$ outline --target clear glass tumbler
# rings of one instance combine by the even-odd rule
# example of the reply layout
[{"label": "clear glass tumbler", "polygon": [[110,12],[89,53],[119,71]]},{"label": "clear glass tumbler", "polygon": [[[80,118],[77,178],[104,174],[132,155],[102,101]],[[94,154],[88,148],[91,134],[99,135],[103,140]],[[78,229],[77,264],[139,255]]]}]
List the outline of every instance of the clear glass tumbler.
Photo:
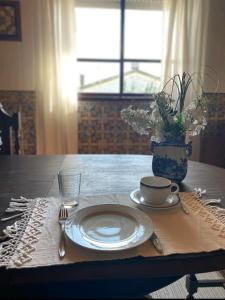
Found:
[{"label": "clear glass tumbler", "polygon": [[59,191],[62,202],[63,205],[67,208],[71,208],[79,204],[79,200],[81,181],[81,173],[77,173],[75,169],[63,169],[58,172],[58,177]]}]

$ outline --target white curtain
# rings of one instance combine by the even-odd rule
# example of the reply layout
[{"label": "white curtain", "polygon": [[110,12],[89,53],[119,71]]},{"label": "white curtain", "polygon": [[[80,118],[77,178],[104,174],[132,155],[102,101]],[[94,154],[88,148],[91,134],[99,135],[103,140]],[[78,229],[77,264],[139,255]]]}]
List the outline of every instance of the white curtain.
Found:
[{"label": "white curtain", "polygon": [[[164,39],[162,66],[162,86],[171,77],[176,74],[182,75],[183,72],[188,72],[193,75],[194,80],[196,77],[195,87],[197,93],[199,86],[196,81],[200,78],[204,87],[204,74],[206,74],[206,68],[207,68],[205,59],[206,57],[207,31],[209,7],[209,0],[164,0],[163,4],[164,8]],[[193,140],[193,154],[191,158],[198,161],[200,150],[199,137],[195,137]],[[192,94],[189,94],[189,101]]]},{"label": "white curtain", "polygon": [[33,27],[34,36],[33,41],[35,46],[34,75],[37,95],[36,116],[37,154],[65,154],[77,152],[77,98],[76,53],[75,30],[75,4],[74,0],[32,0],[32,6],[34,10]]},{"label": "white curtain", "polygon": [[191,73],[195,72],[204,73],[206,52],[207,34],[208,14],[209,4],[208,0],[165,0],[164,2],[164,41],[163,52],[163,80],[165,80],[177,73],[181,73],[184,71]]}]

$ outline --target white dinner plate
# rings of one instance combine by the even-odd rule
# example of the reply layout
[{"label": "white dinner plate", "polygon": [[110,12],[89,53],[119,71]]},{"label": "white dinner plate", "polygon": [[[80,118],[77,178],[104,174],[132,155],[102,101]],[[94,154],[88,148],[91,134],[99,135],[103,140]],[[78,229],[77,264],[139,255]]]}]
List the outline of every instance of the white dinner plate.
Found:
[{"label": "white dinner plate", "polygon": [[83,247],[96,250],[105,251],[118,251],[133,248],[143,243],[151,237],[154,231],[152,222],[148,215],[139,209],[123,205],[115,204],[102,204],[79,209],[72,218],[66,222],[65,231],[68,238],[73,242]]},{"label": "white dinner plate", "polygon": [[171,194],[166,200],[163,204],[157,205],[153,204],[151,205],[150,203],[146,203],[139,189],[136,189],[130,193],[130,199],[137,204],[146,206],[147,207],[153,209],[168,209],[175,206],[180,202],[180,198],[175,195],[177,194]]}]

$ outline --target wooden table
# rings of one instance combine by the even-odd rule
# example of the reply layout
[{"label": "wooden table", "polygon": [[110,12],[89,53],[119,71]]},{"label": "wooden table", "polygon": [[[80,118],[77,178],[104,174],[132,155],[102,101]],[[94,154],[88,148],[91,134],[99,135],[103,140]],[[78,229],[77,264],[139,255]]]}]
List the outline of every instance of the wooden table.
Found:
[{"label": "wooden table", "polygon": [[[15,294],[26,298],[27,294],[34,297],[73,298],[77,296],[77,298],[94,296],[98,297],[124,297],[139,296],[160,288],[187,274],[206,272],[225,269],[225,251],[215,251],[208,253],[202,253],[149,258],[134,258],[123,260],[107,261],[82,263],[62,266],[57,266],[11,270],[0,269],[0,284],[3,292],[3,286],[13,287]],[[75,168],[83,174],[81,194],[128,193],[138,187],[140,178],[146,175],[152,175],[151,163],[153,157],[145,155],[57,155],[53,156],[0,156],[0,209],[1,215],[7,207],[11,197],[17,197],[21,195],[25,197],[52,196],[58,195],[58,187],[56,177],[57,171],[62,168]],[[180,186],[181,191],[191,191],[195,187],[207,188],[207,191],[221,191],[221,195],[225,195],[225,170],[204,164],[190,161],[187,176]],[[12,288],[5,293],[1,292],[1,297],[12,297]],[[1,224],[1,229],[7,224]]]}]

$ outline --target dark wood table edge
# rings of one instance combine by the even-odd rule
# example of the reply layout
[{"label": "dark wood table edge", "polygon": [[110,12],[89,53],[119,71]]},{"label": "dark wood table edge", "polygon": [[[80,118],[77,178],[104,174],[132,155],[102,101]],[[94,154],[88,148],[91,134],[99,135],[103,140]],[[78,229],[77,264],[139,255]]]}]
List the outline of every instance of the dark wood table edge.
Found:
[{"label": "dark wood table edge", "polygon": [[[80,280],[113,279],[130,279],[139,277],[145,279],[164,277],[183,276],[193,272],[193,264],[195,268],[195,273],[201,273],[215,271],[219,271],[225,268],[225,251],[221,250],[197,254],[176,254],[164,256],[144,258],[145,257],[137,257],[118,260],[97,261],[76,263],[62,265],[44,266],[29,268],[8,269],[2,268],[0,270],[0,276],[7,276],[11,282],[24,283],[32,283],[37,282],[41,283],[48,282],[54,282],[62,278],[62,271],[63,273],[63,280],[74,280],[72,281]],[[161,264],[163,261],[163,269]]]}]

